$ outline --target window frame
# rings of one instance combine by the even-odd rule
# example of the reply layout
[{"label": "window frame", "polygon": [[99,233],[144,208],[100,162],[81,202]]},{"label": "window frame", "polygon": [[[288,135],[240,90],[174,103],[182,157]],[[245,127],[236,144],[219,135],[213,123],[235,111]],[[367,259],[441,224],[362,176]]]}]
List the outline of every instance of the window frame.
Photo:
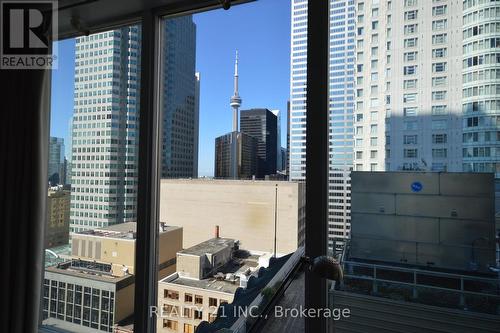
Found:
[{"label": "window frame", "polygon": [[[118,24],[113,22],[94,28],[89,26],[89,33],[96,33],[122,26],[137,24],[142,24],[140,106],[138,181],[136,252],[136,269],[134,315],[134,332],[157,332],[157,318],[150,315],[150,306],[158,306],[158,287],[157,272],[158,250],[159,188],[161,176],[160,150],[161,144],[161,92],[160,85],[161,65],[160,56],[161,46],[162,20],[179,15],[186,15],[223,7],[218,0],[179,0],[168,5],[146,9],[139,15],[122,21]],[[306,200],[306,237],[305,254],[312,258],[327,254],[327,247],[328,145],[328,51],[329,19],[330,5],[328,0],[308,0],[307,109],[315,112],[306,112],[307,129],[306,166],[306,198],[314,196],[315,200]],[[309,308],[326,308],[327,291],[326,280],[310,272],[306,272],[305,287],[305,306]],[[325,319],[305,319],[306,332],[325,331],[327,323]],[[42,326],[42,317],[39,316],[39,332],[50,332],[50,328]],[[232,5],[248,3],[257,0],[231,0]],[[80,36],[83,32],[75,34],[62,34],[60,38],[72,38]],[[40,302],[44,293],[40,293]],[[41,267],[40,275],[45,270]]]}]

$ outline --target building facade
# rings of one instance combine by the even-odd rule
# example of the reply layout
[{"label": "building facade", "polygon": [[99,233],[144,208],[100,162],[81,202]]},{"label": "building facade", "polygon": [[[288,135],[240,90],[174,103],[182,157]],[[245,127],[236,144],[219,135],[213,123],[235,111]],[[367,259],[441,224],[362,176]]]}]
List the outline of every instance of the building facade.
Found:
[{"label": "building facade", "polygon": [[214,177],[218,179],[250,179],[256,175],[258,163],[257,154],[257,140],[251,136],[241,132],[230,132],[215,139],[215,164]]},{"label": "building facade", "polygon": [[254,252],[240,249],[238,241],[234,239],[215,237],[178,252],[177,257],[177,272],[159,281],[158,288],[157,331],[162,332],[194,333],[201,322],[206,321],[210,323],[216,319],[218,307],[226,303],[232,303],[237,288],[246,288],[247,282],[251,276],[256,276],[260,268],[269,266],[270,253]]},{"label": "building facade", "polygon": [[277,110],[271,110],[272,113],[276,116],[277,120],[277,145],[276,170],[279,171],[285,170],[282,166],[282,162],[281,162],[283,158],[282,156],[281,135],[281,111],[276,109]]},{"label": "building facade", "polygon": [[184,16],[164,20],[163,61],[164,74],[162,104],[163,102],[162,173],[162,178],[188,178],[197,173],[197,165],[199,118],[199,106],[196,101],[200,99],[196,94],[199,77],[196,76],[195,68],[196,58],[196,28],[191,16]]},{"label": "building facade", "polygon": [[[355,0],[330,0],[330,53],[329,81],[330,141],[329,192],[328,223],[328,248],[334,248],[336,243],[341,244],[343,239],[348,238],[350,225],[350,185],[349,174],[352,169],[353,161],[354,70],[355,56]],[[292,0],[291,51],[290,120],[289,176],[291,180],[305,181],[306,145],[306,108],[307,68],[307,0]]]},{"label": "building facade", "polygon": [[218,224],[222,236],[238,239],[244,247],[259,251],[272,252],[274,247],[274,235],[277,234],[277,253],[291,253],[304,244],[305,204],[305,184],[298,182],[276,181],[270,181],[183,179],[176,180],[162,179],[160,187],[160,220],[169,224],[182,227],[184,231],[184,248],[190,247],[206,240],[212,233],[213,228]]},{"label": "building facade", "polygon": [[49,155],[48,174],[48,178],[51,186],[55,186],[60,184],[63,185],[65,184],[66,175],[65,164],[64,165],[65,157],[65,146],[63,138],[54,137],[50,137],[49,142]]},{"label": "building facade", "polygon": [[[139,113],[141,26],[131,26],[115,30],[77,38],[75,49],[75,91],[72,127],[71,179],[72,183],[70,232],[77,232],[135,220],[136,216]],[[191,16],[165,20],[164,29],[164,58],[163,96],[162,177],[192,177],[196,172],[194,159],[197,154],[196,140],[198,130],[195,91],[195,27]]]},{"label": "building facade", "polygon": [[139,100],[140,75],[139,71],[140,57],[140,26],[131,26],[107,32],[77,38],[75,49],[75,90],[72,141],[72,186],[70,231],[77,232],[135,220],[136,214]]},{"label": "building facade", "polygon": [[199,118],[200,98],[201,76],[200,72],[195,72],[195,87],[194,116],[195,114],[194,123],[194,137],[193,160],[193,173],[192,178],[198,178],[198,163],[199,141]]},{"label": "building facade", "polygon": [[442,171],[461,171],[461,156],[462,126],[461,113],[462,75],[461,71],[462,37],[462,1],[434,1],[430,7],[427,1],[408,0],[388,2],[370,1],[358,2],[357,8],[356,67],[355,169],[359,171],[386,171],[411,170]]},{"label": "building facade", "polygon": [[49,248],[68,244],[69,240],[69,225],[70,203],[70,191],[62,189],[62,186],[48,189],[47,208],[47,225],[45,231],[45,248]]},{"label": "building facade", "polygon": [[[43,324],[73,332],[112,332],[115,325],[133,315],[134,311],[136,222],[128,222],[105,228],[85,231],[73,234],[71,256],[67,261],[45,268],[43,299]],[[176,253],[182,249],[182,228],[160,225],[159,240],[159,279],[163,278],[175,272]]]},{"label": "building facade", "polygon": [[500,178],[500,137],[499,133],[500,119],[500,71],[498,67],[500,63],[500,55],[494,52],[500,48],[500,4],[490,1],[478,1],[464,0],[463,5],[463,11],[462,15],[463,23],[462,31],[463,35],[463,92],[462,106],[463,116],[463,171],[470,172],[495,172],[496,178]]},{"label": "building facade", "polygon": [[257,149],[256,153],[257,157],[257,172],[256,177],[262,179],[267,175],[275,174],[277,169],[278,145],[278,116],[268,109],[251,109],[249,110],[242,110],[240,117],[240,128],[241,132],[253,137],[257,140]]}]

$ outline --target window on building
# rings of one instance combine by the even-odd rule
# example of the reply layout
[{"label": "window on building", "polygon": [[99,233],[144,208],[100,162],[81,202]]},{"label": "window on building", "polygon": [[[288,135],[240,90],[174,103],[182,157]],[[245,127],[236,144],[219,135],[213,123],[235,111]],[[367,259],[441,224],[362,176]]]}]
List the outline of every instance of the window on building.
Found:
[{"label": "window on building", "polygon": [[197,319],[202,320],[203,318],[203,312],[204,311],[200,310],[195,309],[194,312],[194,319]]},{"label": "window on building", "polygon": [[418,142],[418,135],[404,135],[404,144],[417,144]]},{"label": "window on building", "polygon": [[190,324],[184,323],[183,332],[184,333],[194,333],[195,331],[194,326]]},{"label": "window on building", "polygon": [[439,130],[448,128],[447,127],[447,120],[445,119],[441,119],[443,120],[432,120],[431,124],[431,128],[434,130]]},{"label": "window on building", "polygon": [[412,65],[410,66],[404,66],[404,75],[415,75],[417,72],[417,67],[416,65]]},{"label": "window on building", "polygon": [[403,115],[406,117],[412,117],[417,116],[418,111],[417,107],[407,107],[403,108]]},{"label": "window on building", "polygon": [[404,13],[404,17],[405,21],[408,21],[417,19],[418,10],[410,10],[412,11],[407,11]]},{"label": "window on building", "polygon": [[409,103],[416,102],[417,100],[417,94],[415,93],[408,93],[403,95],[403,102],[405,103]]},{"label": "window on building", "polygon": [[435,144],[443,144],[447,143],[447,134],[432,134],[432,143]]},{"label": "window on building", "polygon": [[432,115],[443,115],[447,114],[447,106],[445,105],[433,105],[431,109],[433,110],[431,111]]},{"label": "window on building", "polygon": [[417,158],[418,156],[418,151],[419,150],[411,148],[413,149],[405,149],[403,150],[404,154],[404,158]]},{"label": "window on building", "polygon": [[440,148],[436,149],[432,149],[432,157],[435,158],[446,158],[447,156],[447,149],[445,148]]},{"label": "window on building", "polygon": [[165,289],[164,292],[164,297],[167,298],[175,300],[178,300],[179,298],[179,293],[177,291],[169,290]]},{"label": "window on building", "polygon": [[418,38],[408,38],[404,40],[404,47],[407,48],[412,48],[417,46]]},{"label": "window on building", "polygon": [[178,329],[178,321],[167,319],[163,319],[163,328],[167,328],[171,330],[177,331]]},{"label": "window on building", "polygon": [[441,6],[436,6],[432,8],[432,15],[434,16],[445,15],[447,11],[447,5],[439,5]]}]

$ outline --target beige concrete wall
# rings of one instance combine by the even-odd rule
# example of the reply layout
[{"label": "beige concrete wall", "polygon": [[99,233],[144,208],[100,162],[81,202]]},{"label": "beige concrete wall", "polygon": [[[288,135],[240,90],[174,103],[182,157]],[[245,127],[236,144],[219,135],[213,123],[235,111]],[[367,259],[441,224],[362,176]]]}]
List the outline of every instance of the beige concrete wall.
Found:
[{"label": "beige concrete wall", "polygon": [[176,272],[176,265],[174,264],[163,269],[159,270],[158,275],[158,280],[160,280]]},{"label": "beige concrete wall", "polygon": [[121,289],[116,292],[115,303],[115,315],[114,322],[116,323],[133,314],[134,310],[134,301],[135,283]]},{"label": "beige concrete wall", "polygon": [[[123,275],[123,266],[125,265],[128,269],[130,274],[134,274],[135,260],[135,239],[123,239],[102,237],[75,233],[72,238],[72,243],[73,249],[77,248],[75,244],[79,241],[78,249],[77,250],[72,250],[72,257],[79,258],[85,260],[94,260],[105,263],[112,264],[113,275],[119,276]],[[89,252],[89,242],[93,243]],[[100,243],[100,251],[99,248],[98,243]]]},{"label": "beige concrete wall", "polygon": [[274,241],[275,188],[278,183],[277,244],[277,253],[289,253],[296,250],[298,242],[298,231],[299,209],[303,201],[298,197],[303,185],[295,182],[273,181],[197,180],[178,180],[162,179],[161,186],[160,221],[165,222],[169,225],[181,226],[184,230],[183,248],[187,248],[213,237],[215,225],[220,225],[220,237],[234,238],[240,240],[243,248],[254,250],[273,252]]},{"label": "beige concrete wall", "polygon": [[182,250],[183,228],[177,228],[170,231],[163,233],[159,234],[159,257],[158,261],[160,265],[165,262],[175,258],[178,251]]},{"label": "beige concrete wall", "polygon": [[190,278],[201,279],[202,277],[200,257],[192,255],[183,254],[177,256],[177,271],[180,276]]},{"label": "beige concrete wall", "polygon": [[[124,264],[128,269],[128,273],[135,274],[135,239],[123,239],[108,237],[103,237],[76,233],[73,236],[73,245],[79,241],[79,247],[77,251],[73,251],[73,257],[85,260],[94,260],[105,263],[112,264],[112,271],[114,276],[121,276],[124,274],[123,269]],[[176,257],[176,253],[182,249],[182,228],[177,228],[160,234],[159,239],[159,263],[160,265],[171,260]],[[164,277],[176,270],[175,266],[173,271],[168,267],[162,270],[160,276]],[[89,251],[89,242],[92,242],[91,251]],[[100,243],[100,251],[97,244]]]}]

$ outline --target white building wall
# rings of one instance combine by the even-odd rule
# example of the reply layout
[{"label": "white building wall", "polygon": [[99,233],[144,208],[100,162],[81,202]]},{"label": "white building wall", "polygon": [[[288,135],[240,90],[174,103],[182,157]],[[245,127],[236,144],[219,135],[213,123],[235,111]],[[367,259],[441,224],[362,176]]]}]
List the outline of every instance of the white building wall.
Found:
[{"label": "white building wall", "polygon": [[[352,163],[354,92],[354,85],[353,80],[354,74],[355,8],[353,0],[330,0],[330,48],[329,81],[330,141],[329,196],[328,223],[328,242],[329,248],[333,248],[335,243],[340,243],[349,236],[350,220],[350,184],[349,173],[352,168]],[[305,120],[306,116],[307,44],[307,0],[292,0],[291,50],[290,121],[290,168],[289,172],[291,180],[305,180],[306,130]]]},{"label": "white building wall", "polygon": [[422,0],[382,1],[357,1],[357,42],[355,140],[355,169],[359,171],[387,171],[406,170],[461,171],[461,90],[462,86],[461,69],[461,52],[462,0],[426,1]]}]

